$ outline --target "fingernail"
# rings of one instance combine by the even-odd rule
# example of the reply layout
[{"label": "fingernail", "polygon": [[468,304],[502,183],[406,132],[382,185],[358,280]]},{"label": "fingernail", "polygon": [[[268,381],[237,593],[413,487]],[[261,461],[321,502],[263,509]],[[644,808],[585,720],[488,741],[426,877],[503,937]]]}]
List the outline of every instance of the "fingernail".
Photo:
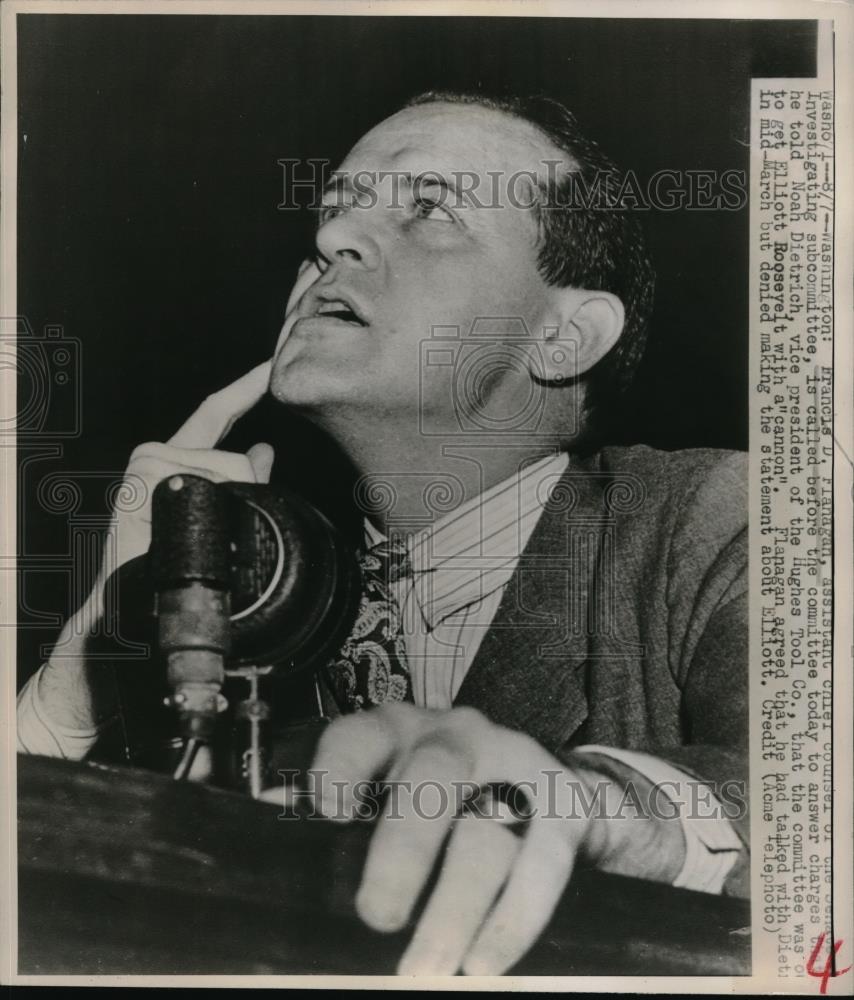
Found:
[{"label": "fingernail", "polygon": [[398,965],[398,974],[410,976],[452,976],[457,972],[458,962],[451,958],[444,949],[423,949],[417,948],[406,952]]},{"label": "fingernail", "polygon": [[490,976],[501,975],[500,966],[493,957],[483,953],[476,953],[465,959],[463,965],[463,972],[468,976]]},{"label": "fingernail", "polygon": [[357,893],[355,904],[358,913],[362,920],[375,930],[389,932],[400,930],[406,922],[408,913],[397,900],[386,898],[388,894],[372,889],[367,891],[361,890]]}]

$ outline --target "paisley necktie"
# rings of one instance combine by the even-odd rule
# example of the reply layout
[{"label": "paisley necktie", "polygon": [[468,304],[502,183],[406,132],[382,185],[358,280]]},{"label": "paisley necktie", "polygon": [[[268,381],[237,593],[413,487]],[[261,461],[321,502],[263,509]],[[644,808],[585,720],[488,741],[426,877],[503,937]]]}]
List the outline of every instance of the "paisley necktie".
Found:
[{"label": "paisley necktie", "polygon": [[350,635],[336,658],[327,668],[328,683],[340,710],[344,712],[357,711],[388,702],[412,701],[412,694],[399,609],[389,586],[411,572],[407,551],[402,541],[380,542],[359,556],[362,579],[362,596],[356,622]]}]

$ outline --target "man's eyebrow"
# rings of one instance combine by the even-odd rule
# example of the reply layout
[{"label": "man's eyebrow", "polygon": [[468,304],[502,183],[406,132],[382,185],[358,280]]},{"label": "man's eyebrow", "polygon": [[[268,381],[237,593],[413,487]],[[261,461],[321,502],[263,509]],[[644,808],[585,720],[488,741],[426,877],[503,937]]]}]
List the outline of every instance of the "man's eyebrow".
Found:
[{"label": "man's eyebrow", "polygon": [[[354,185],[350,172],[337,171],[332,174],[322,189],[322,198],[332,194],[351,194],[362,188],[370,181],[370,185],[375,187],[389,180],[397,184],[403,183],[408,190],[437,187],[453,196],[457,205],[461,205],[466,202],[461,196],[468,192],[464,184],[461,190],[455,182],[439,170],[429,169],[417,172],[407,169],[385,169],[381,170],[363,170],[355,172],[360,184]],[[458,176],[474,177],[473,171],[457,171]]]},{"label": "man's eyebrow", "polygon": [[322,195],[326,195],[330,193],[345,190],[353,191],[353,187],[349,180],[349,174],[338,171],[334,171],[331,175],[329,180],[325,183],[322,189]]},{"label": "man's eyebrow", "polygon": [[458,205],[460,201],[460,192],[456,184],[438,171],[428,170],[416,176],[416,180],[420,187],[438,187],[444,192],[449,192],[455,196]]}]

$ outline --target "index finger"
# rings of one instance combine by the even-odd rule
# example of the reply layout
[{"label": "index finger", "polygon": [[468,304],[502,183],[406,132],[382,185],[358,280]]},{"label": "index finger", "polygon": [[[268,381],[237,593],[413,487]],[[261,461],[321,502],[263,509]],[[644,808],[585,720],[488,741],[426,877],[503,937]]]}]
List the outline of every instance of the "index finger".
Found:
[{"label": "index finger", "polygon": [[228,432],[236,421],[255,405],[267,391],[270,377],[271,361],[267,360],[221,390],[210,395],[167,442],[171,446],[185,448],[214,448]]},{"label": "index finger", "polygon": [[337,818],[351,818],[355,803],[354,790],[363,781],[379,775],[421,734],[423,727],[423,712],[411,704],[397,703],[393,706],[379,706],[369,710],[339,717],[325,730],[319,742],[312,765],[312,770],[335,780],[324,784],[321,811]]}]

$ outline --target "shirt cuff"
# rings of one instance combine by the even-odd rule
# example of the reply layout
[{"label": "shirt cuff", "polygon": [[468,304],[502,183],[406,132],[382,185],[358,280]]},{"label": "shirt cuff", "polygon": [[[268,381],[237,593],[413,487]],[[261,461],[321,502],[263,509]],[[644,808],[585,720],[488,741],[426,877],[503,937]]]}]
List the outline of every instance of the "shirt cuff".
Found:
[{"label": "shirt cuff", "polygon": [[[672,885],[698,891],[719,894],[743,847],[742,843],[728,819],[723,814],[723,808],[711,788],[666,761],[648,754],[596,745],[574,747],[574,752],[588,752],[610,757],[634,769],[656,786],[660,786],[677,808],[685,840],[686,851],[684,865]],[[703,785],[704,795],[697,795],[698,785]]]},{"label": "shirt cuff", "polygon": [[39,691],[39,682],[44,666],[30,678],[17,697],[16,721],[17,739],[17,751],[21,753],[62,758],[77,761],[83,759],[95,743],[101,733],[112,720],[108,720],[95,727],[83,729],[71,729],[59,725],[49,718]]}]

